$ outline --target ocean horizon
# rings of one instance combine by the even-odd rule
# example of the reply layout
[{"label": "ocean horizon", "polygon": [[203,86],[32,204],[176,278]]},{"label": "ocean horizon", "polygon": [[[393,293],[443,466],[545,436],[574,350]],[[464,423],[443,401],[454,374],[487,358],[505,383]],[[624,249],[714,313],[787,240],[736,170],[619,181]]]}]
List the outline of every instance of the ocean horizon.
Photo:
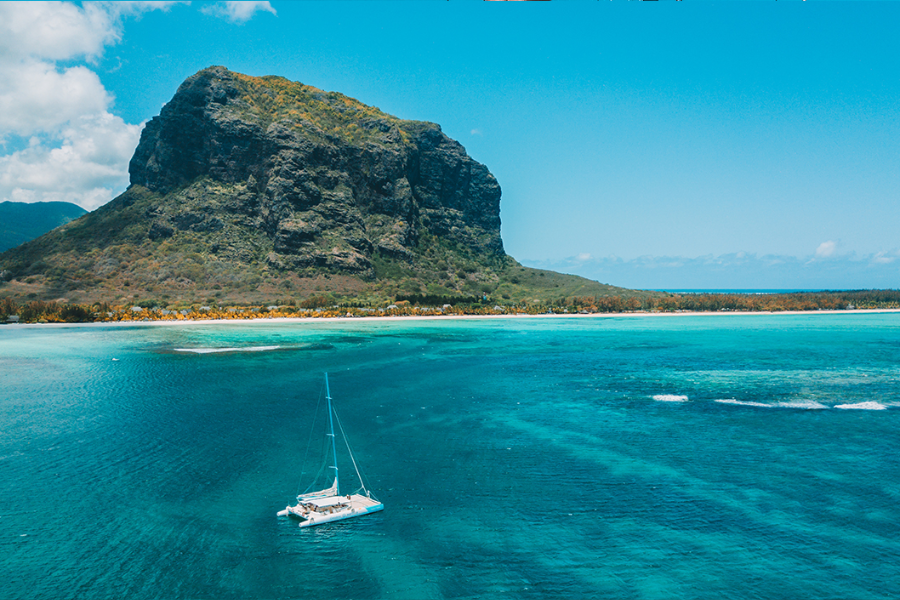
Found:
[{"label": "ocean horizon", "polygon": [[[222,323],[169,326],[0,327],[0,597],[6,598],[635,598],[892,598],[900,585],[900,501],[897,429],[900,424],[900,313],[810,314],[672,318],[535,318]],[[311,465],[303,462],[325,371],[341,422],[372,493],[386,506],[384,512],[307,529],[276,515],[302,490]]]}]

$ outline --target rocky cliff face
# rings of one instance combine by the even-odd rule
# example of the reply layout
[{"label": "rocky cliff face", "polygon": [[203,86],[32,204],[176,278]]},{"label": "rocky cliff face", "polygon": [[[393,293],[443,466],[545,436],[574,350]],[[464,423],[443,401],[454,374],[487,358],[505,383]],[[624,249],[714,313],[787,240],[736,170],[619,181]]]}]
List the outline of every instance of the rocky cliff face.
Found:
[{"label": "rocky cliff face", "polygon": [[423,237],[431,236],[488,261],[504,258],[499,217],[500,187],[486,167],[470,158],[461,145],[444,135],[437,124],[400,120],[337,93],[328,93],[277,77],[253,78],[213,66],[187,79],[159,115],[147,124],[129,168],[132,183],[158,193],[162,200],[150,209],[147,236],[158,241],[183,230],[207,232],[213,252],[240,259],[240,244],[234,245],[241,226],[259,228],[272,243],[265,259],[272,268],[292,270],[324,268],[330,271],[374,276],[373,257],[382,256],[415,264]]},{"label": "rocky cliff face", "polygon": [[34,240],[0,254],[0,298],[125,302],[149,299],[163,306],[202,302],[226,304],[282,302],[324,298],[376,304],[405,293],[445,297],[493,295],[499,302],[617,293],[613,288],[575,277],[522,268],[504,253],[500,232],[500,188],[494,177],[434,124],[399,119],[350,98],[277,77],[251,77],[212,66],[187,79],[158,117],[148,122],[130,165],[131,187],[108,204]]}]

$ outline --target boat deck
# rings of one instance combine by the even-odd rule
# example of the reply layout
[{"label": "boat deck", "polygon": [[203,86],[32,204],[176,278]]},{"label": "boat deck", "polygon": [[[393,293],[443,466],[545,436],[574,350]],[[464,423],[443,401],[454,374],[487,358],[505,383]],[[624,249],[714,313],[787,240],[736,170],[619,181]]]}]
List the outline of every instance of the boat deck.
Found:
[{"label": "boat deck", "polygon": [[305,501],[289,507],[277,514],[281,516],[289,516],[301,519],[299,527],[308,527],[324,523],[351,518],[383,510],[383,504],[369,497],[358,494],[343,496],[332,496]]}]

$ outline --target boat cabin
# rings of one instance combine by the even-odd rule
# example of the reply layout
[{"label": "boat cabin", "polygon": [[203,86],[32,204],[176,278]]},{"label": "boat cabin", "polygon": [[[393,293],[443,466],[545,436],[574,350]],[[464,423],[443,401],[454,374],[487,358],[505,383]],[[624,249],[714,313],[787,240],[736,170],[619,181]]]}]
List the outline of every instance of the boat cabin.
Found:
[{"label": "boat cabin", "polygon": [[328,497],[313,499],[303,503],[304,507],[312,511],[329,514],[343,509],[349,507],[349,498],[342,496],[332,496]]}]

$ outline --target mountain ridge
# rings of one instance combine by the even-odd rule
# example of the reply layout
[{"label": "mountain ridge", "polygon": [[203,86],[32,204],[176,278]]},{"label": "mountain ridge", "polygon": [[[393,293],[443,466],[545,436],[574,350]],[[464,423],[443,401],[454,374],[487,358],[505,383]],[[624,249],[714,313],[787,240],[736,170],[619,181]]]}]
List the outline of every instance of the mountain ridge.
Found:
[{"label": "mountain ridge", "polygon": [[642,294],[572,276],[524,268],[505,253],[500,233],[500,186],[487,167],[469,157],[464,148],[433,123],[399,119],[337,92],[328,92],[276,76],[254,77],[211,66],[186,79],[160,113],[148,122],[129,166],[131,184],[124,194],[78,220],[0,256],[0,295],[118,303],[152,296],[164,303],[178,301],[255,302],[325,293],[379,303],[398,295],[489,296],[508,301],[551,299],[574,295]]},{"label": "mountain ridge", "polygon": [[66,202],[41,202],[31,203],[4,201],[0,203],[0,252],[20,245],[83,215],[88,211],[75,204]]}]

